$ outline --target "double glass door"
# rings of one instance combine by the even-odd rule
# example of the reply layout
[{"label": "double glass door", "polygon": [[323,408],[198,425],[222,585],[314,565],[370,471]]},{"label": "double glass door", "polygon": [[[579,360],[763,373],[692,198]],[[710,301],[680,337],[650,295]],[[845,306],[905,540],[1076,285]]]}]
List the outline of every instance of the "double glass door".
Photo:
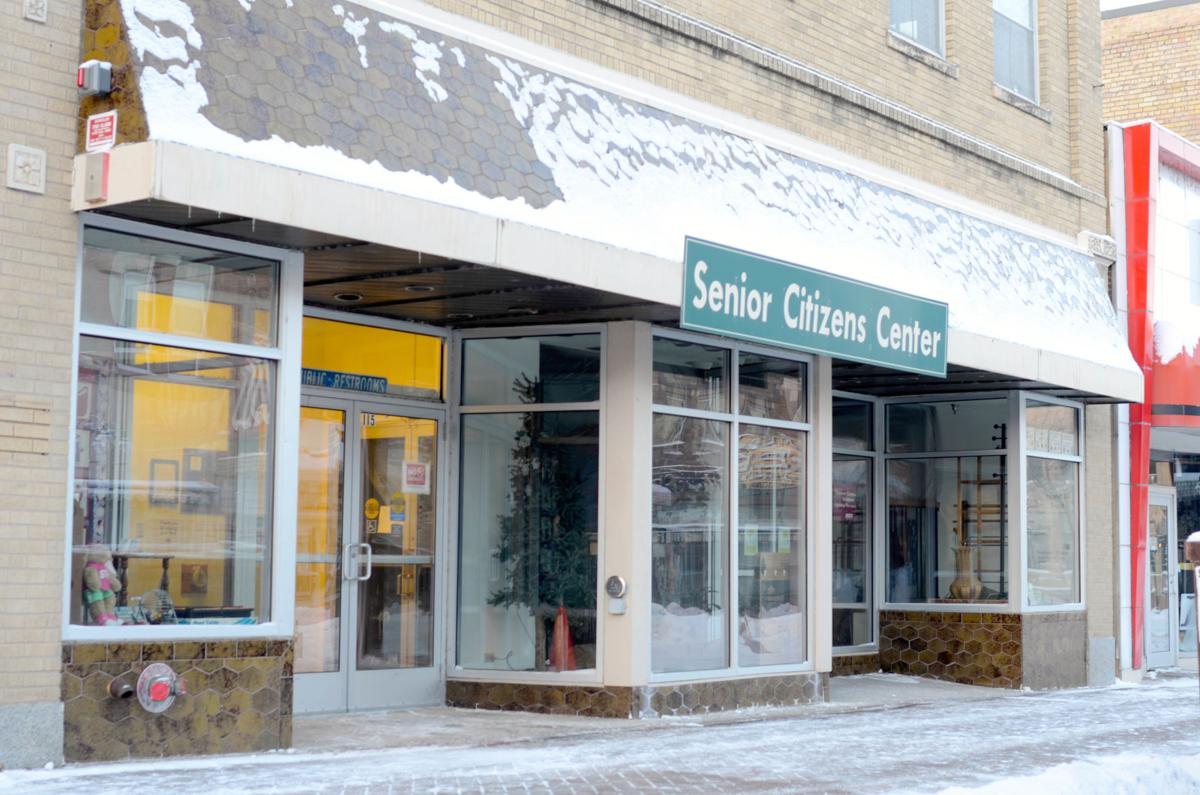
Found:
[{"label": "double glass door", "polygon": [[440,523],[439,452],[442,430],[441,414],[367,401],[305,398],[301,411],[297,526],[296,595],[295,708],[297,712],[336,711],[440,703],[444,696],[440,647],[441,621],[435,577]]}]

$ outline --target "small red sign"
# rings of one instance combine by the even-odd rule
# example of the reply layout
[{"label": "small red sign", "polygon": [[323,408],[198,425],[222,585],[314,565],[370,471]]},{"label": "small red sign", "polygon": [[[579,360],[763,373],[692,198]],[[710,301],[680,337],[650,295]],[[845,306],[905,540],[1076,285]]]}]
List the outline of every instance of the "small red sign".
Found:
[{"label": "small red sign", "polygon": [[115,144],[117,128],[117,110],[112,110],[105,113],[89,116],[87,120],[85,151],[90,152],[103,151],[112,148]]}]

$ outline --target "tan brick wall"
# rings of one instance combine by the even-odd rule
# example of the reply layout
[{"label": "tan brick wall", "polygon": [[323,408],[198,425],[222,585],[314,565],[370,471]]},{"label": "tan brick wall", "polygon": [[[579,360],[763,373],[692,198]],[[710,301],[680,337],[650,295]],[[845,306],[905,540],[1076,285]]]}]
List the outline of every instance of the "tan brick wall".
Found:
[{"label": "tan brick wall", "polygon": [[0,173],[0,371],[0,567],[5,594],[0,614],[0,705],[60,700],[61,619],[65,528],[68,428],[77,233],[77,218],[69,209],[70,165],[75,146],[75,110],[77,103],[73,74],[78,58],[81,3],[51,1],[48,25],[23,19],[23,0],[0,0],[0,153],[12,142],[45,150],[49,156],[45,195],[7,189],[7,174]]},{"label": "tan brick wall", "polygon": [[430,4],[663,87],[746,115],[992,204],[1007,211],[1072,234],[1082,228],[1104,230],[1101,93],[1099,87],[1099,0],[1042,0],[1039,11],[1040,87],[1042,108],[1051,112],[1049,123],[994,96],[991,4],[961,0],[947,0],[947,59],[959,69],[955,78],[889,46],[887,3],[875,0],[815,4],[776,0],[747,3],[730,0],[669,0],[663,5],[923,114],[1051,171],[1069,177],[1091,193],[1082,197],[960,148],[702,42],[643,19],[607,0],[427,0]]},{"label": "tan brick wall", "polygon": [[1200,3],[1108,19],[1103,22],[1104,111],[1107,118],[1117,121],[1155,120],[1189,140],[1200,142]]}]

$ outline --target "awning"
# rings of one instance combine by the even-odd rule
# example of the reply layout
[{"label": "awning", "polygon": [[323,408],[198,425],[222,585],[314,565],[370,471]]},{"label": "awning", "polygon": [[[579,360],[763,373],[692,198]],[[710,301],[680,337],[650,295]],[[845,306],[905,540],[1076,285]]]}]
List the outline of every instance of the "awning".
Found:
[{"label": "awning", "polygon": [[518,57],[440,20],[389,18],[373,8],[295,0],[292,4],[119,0],[138,90],[113,97],[121,114],[144,114],[144,135],[126,133],[113,153],[107,202],[84,202],[80,158],[74,206],[84,209],[155,200],[494,266],[669,305],[680,304],[683,239],[690,234],[950,304],[950,363],[1121,400],[1140,400],[1142,385],[1095,262],[1063,236],[946,197],[914,181],[822,151],[801,139],[626,80],[619,93],[604,87],[599,68],[589,82],[575,76],[587,67],[530,56]]}]

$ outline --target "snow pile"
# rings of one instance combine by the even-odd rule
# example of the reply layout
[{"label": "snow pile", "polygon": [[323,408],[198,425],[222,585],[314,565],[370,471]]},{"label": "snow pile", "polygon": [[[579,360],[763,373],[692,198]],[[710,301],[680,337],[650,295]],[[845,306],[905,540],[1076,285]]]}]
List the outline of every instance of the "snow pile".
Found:
[{"label": "snow pile", "polygon": [[1102,792],[1111,795],[1142,795],[1146,793],[1175,793],[1200,792],[1200,756],[1181,757],[1135,754],[1123,754],[1086,761],[1077,761],[1053,767],[1040,774],[999,780],[977,788],[952,787],[942,790],[940,795],[1023,795],[1031,793],[1054,793],[1058,795],[1091,795]]}]

